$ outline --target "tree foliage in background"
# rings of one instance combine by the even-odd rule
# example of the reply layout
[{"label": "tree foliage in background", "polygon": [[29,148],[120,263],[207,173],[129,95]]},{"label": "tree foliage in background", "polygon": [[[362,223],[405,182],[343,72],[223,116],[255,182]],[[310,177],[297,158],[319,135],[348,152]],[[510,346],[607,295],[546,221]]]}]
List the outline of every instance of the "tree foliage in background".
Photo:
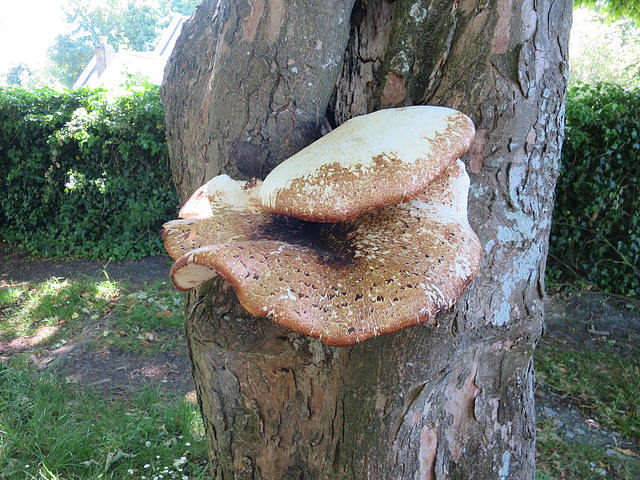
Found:
[{"label": "tree foliage in background", "polygon": [[554,281],[567,281],[574,282],[578,279],[607,292],[640,295],[640,192],[640,89],[627,91],[618,85],[605,84],[591,85],[583,84],[570,88],[566,112],[567,131],[563,149],[561,174],[557,186],[557,196],[551,233],[548,277]]},{"label": "tree foliage in background", "polygon": [[149,85],[144,88],[131,88],[127,95],[107,102],[105,90],[83,89],[61,93],[48,89],[29,91],[14,87],[0,88],[0,190],[0,238],[32,253],[46,256],[103,259],[137,258],[162,253],[162,245],[158,233],[163,222],[175,216],[178,202],[169,172],[164,129],[164,111],[159,99],[158,87]]},{"label": "tree foliage in background", "polygon": [[603,13],[613,19],[627,18],[634,20],[636,24],[640,23],[640,0],[575,0],[574,5],[576,7],[587,7]]},{"label": "tree foliage in background", "polygon": [[48,72],[51,76],[59,81],[62,85],[72,86],[94,53],[94,47],[90,46],[88,42],[75,39],[68,35],[59,35],[49,49],[47,54],[51,63]]},{"label": "tree foliage in background", "polygon": [[605,14],[582,8],[574,11],[574,18],[570,43],[570,84],[585,83],[594,84],[602,82],[614,83],[629,89],[640,87],[640,29],[636,28],[632,20],[624,19],[613,21]]},{"label": "tree foliage in background", "polygon": [[70,32],[58,36],[48,52],[52,65],[50,73],[65,85],[71,86],[94,54],[94,48],[99,42],[99,36],[108,36],[109,42],[117,50],[123,48],[136,51],[153,51],[153,45],[162,29],[168,24],[172,13],[191,15],[194,11],[200,0],[111,0],[98,4],[91,0],[70,0],[65,10],[66,21],[71,27]]},{"label": "tree foliage in background", "polygon": [[23,63],[19,63],[11,68],[6,75],[6,80],[8,84],[13,85],[23,85],[23,82],[31,75],[31,71],[27,65]]}]

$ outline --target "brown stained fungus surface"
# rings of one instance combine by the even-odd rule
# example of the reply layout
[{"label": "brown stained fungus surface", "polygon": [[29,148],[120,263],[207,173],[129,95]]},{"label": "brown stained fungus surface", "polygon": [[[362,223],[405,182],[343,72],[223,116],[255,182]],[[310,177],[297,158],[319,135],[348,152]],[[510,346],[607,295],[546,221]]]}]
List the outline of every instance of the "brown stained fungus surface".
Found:
[{"label": "brown stained fungus surface", "polygon": [[[462,162],[454,161],[428,188],[408,202],[372,210],[348,221],[337,223],[316,223],[264,212],[257,203],[261,182],[246,183],[232,180],[226,176],[217,177],[197,191],[183,209],[185,219],[168,222],[163,233],[167,250],[176,261],[171,271],[172,280],[178,289],[187,290],[219,274],[231,284],[243,306],[253,315],[272,318],[276,322],[330,345],[347,346],[379,334],[389,333],[404,327],[433,320],[437,313],[448,309],[455,303],[477,271],[480,255],[480,243],[467,221],[467,199],[469,180]],[[203,195],[212,200],[203,203]]]},{"label": "brown stained fungus surface", "polygon": [[465,153],[473,141],[475,130],[472,121],[462,113],[445,107],[413,106],[383,110],[353,118],[280,164],[268,175],[257,197],[265,211],[317,222],[338,222],[353,219],[367,211],[408,201],[420,194],[447,168]]}]

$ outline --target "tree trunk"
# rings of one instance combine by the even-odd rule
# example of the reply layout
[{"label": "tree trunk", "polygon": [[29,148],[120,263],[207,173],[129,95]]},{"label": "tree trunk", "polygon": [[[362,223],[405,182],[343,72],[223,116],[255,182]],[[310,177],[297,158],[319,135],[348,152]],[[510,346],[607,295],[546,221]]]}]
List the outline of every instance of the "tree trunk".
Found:
[{"label": "tree trunk", "polygon": [[439,316],[437,328],[421,324],[349,347],[329,347],[266,320],[248,316],[227,284],[215,279],[188,292],[187,331],[195,381],[207,433],[212,479],[404,479],[535,478],[535,431],[532,354],[543,327],[543,276],[563,129],[571,2],[542,0],[451,1],[363,0],[352,2],[333,0],[205,0],[185,27],[168,66],[162,91],[174,177],[183,200],[210,177],[225,172],[236,178],[262,177],[281,161],[317,138],[322,130],[376,109],[415,104],[446,105],[470,115],[477,127],[476,141],[464,159],[472,179],[469,218],[484,247],[480,272],[452,312]]}]

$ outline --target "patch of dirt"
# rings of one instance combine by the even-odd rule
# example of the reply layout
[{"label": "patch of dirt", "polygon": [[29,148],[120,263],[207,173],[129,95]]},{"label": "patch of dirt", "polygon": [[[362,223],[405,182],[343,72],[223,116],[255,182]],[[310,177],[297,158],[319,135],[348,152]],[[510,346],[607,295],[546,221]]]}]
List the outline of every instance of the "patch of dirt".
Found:
[{"label": "patch of dirt", "polygon": [[640,355],[640,303],[618,299],[605,295],[585,293],[575,295],[550,297],[545,303],[545,318],[546,328],[542,341],[549,343],[559,343],[576,350],[587,348],[594,350],[611,352],[623,357]]},{"label": "patch of dirt", "polygon": [[74,261],[52,260],[33,258],[26,253],[12,249],[5,243],[0,243],[0,281],[15,282],[41,282],[53,278],[80,278],[84,276],[101,279],[105,279],[105,272],[111,280],[125,281],[133,285],[141,285],[168,280],[170,267],[173,262],[168,255],[147,258],[139,260],[111,261]]},{"label": "patch of dirt", "polygon": [[79,349],[70,354],[59,366],[59,372],[68,379],[90,387],[99,387],[123,393],[144,383],[160,384],[164,388],[185,394],[194,390],[193,381],[191,375],[190,364],[185,345],[184,352],[161,352],[156,356],[148,358],[105,349],[96,350],[92,349]]},{"label": "patch of dirt", "polygon": [[79,340],[47,349],[38,346],[47,336],[52,327],[43,327],[32,337],[10,340],[0,340],[0,362],[12,356],[22,354],[28,355],[29,361],[40,369],[54,369],[68,380],[90,387],[98,387],[116,393],[126,394],[129,390],[137,388],[144,384],[156,384],[169,391],[188,394],[195,389],[192,377],[186,342],[182,342],[177,350],[163,351],[155,355],[139,355],[104,346],[97,346],[103,331],[111,327],[111,312],[93,321],[88,320],[86,325],[78,336]]},{"label": "patch of dirt", "polygon": [[[146,383],[158,384],[167,389],[188,394],[194,390],[190,364],[185,341],[176,351],[162,352],[154,356],[141,356],[103,347],[96,348],[94,342],[111,323],[110,313],[92,321],[88,319],[80,335],[80,340],[48,349],[39,346],[51,333],[47,327],[41,329],[31,337],[7,340],[0,339],[0,361],[19,354],[26,355],[31,362],[41,368],[54,368],[70,381],[76,381],[84,385],[125,393]],[[97,262],[93,261],[72,261],[68,262],[30,258],[27,254],[9,249],[5,244],[0,244],[0,282],[15,283],[44,281],[53,277],[62,278],[74,278],[89,277],[105,279],[105,271],[111,280],[125,281],[133,286],[142,286],[161,281],[169,281],[170,260],[168,256],[161,256],[132,261]]]}]

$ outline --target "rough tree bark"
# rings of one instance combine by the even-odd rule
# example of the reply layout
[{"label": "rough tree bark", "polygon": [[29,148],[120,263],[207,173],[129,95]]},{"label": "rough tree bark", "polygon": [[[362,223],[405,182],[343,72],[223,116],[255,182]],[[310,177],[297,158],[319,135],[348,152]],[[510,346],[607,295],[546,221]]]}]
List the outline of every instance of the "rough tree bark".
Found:
[{"label": "rough tree bark", "polygon": [[465,161],[471,176],[470,219],[483,244],[483,258],[479,274],[453,311],[438,318],[438,328],[421,324],[347,348],[328,347],[263,319],[248,316],[226,284],[215,280],[191,291],[187,297],[187,329],[194,376],[207,434],[212,479],[405,479],[534,478],[535,463],[532,353],[543,326],[543,274],[563,129],[571,3],[567,0],[396,0],[254,0],[205,0],[184,28],[166,72],[162,91],[174,178],[183,202],[203,182],[222,172],[237,178],[262,177],[281,161],[317,138],[322,130],[379,108],[418,104],[447,105],[473,117],[478,135]]}]

